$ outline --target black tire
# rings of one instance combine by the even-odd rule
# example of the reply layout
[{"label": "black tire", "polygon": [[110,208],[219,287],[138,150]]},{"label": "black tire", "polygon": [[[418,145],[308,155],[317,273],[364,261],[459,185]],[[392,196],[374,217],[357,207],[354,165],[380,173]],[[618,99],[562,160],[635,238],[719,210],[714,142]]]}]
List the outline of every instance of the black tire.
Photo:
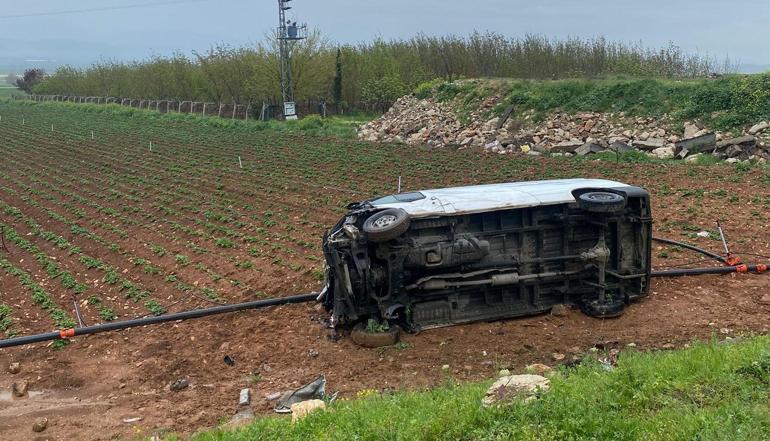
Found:
[{"label": "black tire", "polygon": [[581,208],[589,212],[602,213],[613,213],[624,209],[626,205],[626,199],[622,195],[607,191],[591,191],[580,194],[578,197],[578,203]]},{"label": "black tire", "polygon": [[370,348],[375,348],[394,345],[399,341],[400,333],[400,328],[395,325],[390,325],[389,331],[381,332],[367,332],[364,323],[357,323],[351,332],[351,338],[353,342],[360,346]]},{"label": "black tire", "polygon": [[582,312],[591,317],[604,319],[607,318],[616,318],[623,314],[625,307],[625,302],[621,300],[613,300],[602,302],[595,298],[585,298],[580,301],[580,307]]},{"label": "black tire", "polygon": [[407,212],[399,208],[391,208],[376,213],[371,216],[364,222],[363,229],[371,242],[384,242],[395,238],[406,232],[410,224],[410,218]]}]

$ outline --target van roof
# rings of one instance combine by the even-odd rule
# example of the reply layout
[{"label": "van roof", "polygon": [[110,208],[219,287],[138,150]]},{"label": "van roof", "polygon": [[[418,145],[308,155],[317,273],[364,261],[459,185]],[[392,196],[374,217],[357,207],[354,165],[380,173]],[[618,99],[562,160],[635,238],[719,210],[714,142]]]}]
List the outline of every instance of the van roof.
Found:
[{"label": "van roof", "polygon": [[368,202],[375,208],[401,208],[414,217],[426,217],[453,214],[463,214],[575,202],[571,191],[582,188],[611,188],[628,187],[629,185],[611,180],[575,178],[571,179],[529,181],[466,186],[424,190],[387,196],[373,200]]}]

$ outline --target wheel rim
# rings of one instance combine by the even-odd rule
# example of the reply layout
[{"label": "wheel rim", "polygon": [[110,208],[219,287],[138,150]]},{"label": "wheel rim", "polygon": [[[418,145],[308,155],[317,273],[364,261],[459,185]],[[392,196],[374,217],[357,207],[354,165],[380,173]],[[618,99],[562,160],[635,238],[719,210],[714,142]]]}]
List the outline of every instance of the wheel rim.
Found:
[{"label": "wheel rim", "polygon": [[375,227],[379,229],[386,228],[393,224],[397,219],[397,217],[393,215],[384,215],[375,220],[372,224]]},{"label": "wheel rim", "polygon": [[594,201],[601,202],[605,202],[614,201],[618,199],[617,195],[610,193],[592,193],[588,195],[587,195],[589,199]]}]

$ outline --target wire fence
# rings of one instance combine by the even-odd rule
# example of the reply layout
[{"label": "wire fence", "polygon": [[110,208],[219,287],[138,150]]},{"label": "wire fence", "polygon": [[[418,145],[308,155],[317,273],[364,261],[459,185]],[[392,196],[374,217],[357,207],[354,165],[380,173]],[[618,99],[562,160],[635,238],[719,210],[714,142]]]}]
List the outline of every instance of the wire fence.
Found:
[{"label": "wire fence", "polygon": [[[174,100],[156,100],[114,97],[84,96],[52,95],[26,95],[24,96],[13,96],[17,100],[29,100],[39,102],[66,102],[80,104],[92,104],[103,105],[112,104],[164,113],[174,112],[184,114],[244,120],[255,119],[265,120],[283,118],[283,105],[271,103],[263,103],[259,105],[231,103],[220,103]],[[336,106],[328,104],[322,101],[318,102],[309,101],[295,104],[299,116],[318,114],[325,117],[328,113],[336,113]]]}]

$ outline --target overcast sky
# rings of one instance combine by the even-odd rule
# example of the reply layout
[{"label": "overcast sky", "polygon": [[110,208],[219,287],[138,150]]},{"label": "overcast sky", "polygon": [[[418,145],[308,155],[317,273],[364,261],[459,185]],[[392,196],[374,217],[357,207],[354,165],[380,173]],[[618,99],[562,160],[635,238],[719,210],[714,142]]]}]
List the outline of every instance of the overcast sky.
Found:
[{"label": "overcast sky", "polygon": [[[552,37],[580,36],[585,37],[605,36],[609,39],[660,47],[671,41],[685,49],[746,64],[770,65],[770,0],[719,1],[713,0],[654,0],[642,1],[620,0],[471,0],[293,0],[290,17],[320,30],[331,40],[345,43],[367,41],[375,37],[404,38],[420,33],[439,35],[451,33],[465,35],[475,30],[498,32],[507,36],[521,36],[527,33],[537,33]],[[277,24],[277,0],[207,0],[106,11],[97,11],[47,16],[7,17],[11,16],[164,2],[160,0],[38,0],[31,2],[0,0],[0,69],[29,60],[49,60],[53,63],[86,64],[102,58],[133,59],[179,51],[204,50],[215,43],[242,45],[259,40]]]}]

